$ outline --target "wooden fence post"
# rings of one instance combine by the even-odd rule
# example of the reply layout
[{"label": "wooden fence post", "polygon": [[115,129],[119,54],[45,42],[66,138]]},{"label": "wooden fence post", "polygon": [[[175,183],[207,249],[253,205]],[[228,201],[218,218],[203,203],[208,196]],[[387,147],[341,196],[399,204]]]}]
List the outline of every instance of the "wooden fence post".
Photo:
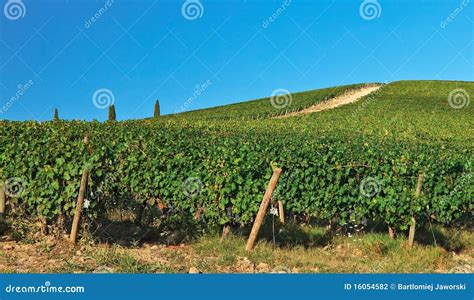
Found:
[{"label": "wooden fence post", "polygon": [[[416,225],[416,220],[413,216],[411,219],[411,224],[409,230],[408,242],[408,246],[411,248],[413,246],[415,233]],[[420,196],[422,188],[422,186],[424,175],[422,174],[420,174],[418,178],[417,185],[415,193],[415,199],[416,199]]]},{"label": "wooden fence post", "polygon": [[280,201],[278,201],[279,215],[280,222],[281,224],[285,224],[285,220],[284,209],[283,203]]},{"label": "wooden fence post", "polygon": [[5,212],[6,201],[6,197],[4,183],[0,183],[0,217],[4,217],[3,216]]},{"label": "wooden fence post", "polygon": [[388,231],[389,237],[390,239],[394,239],[395,237],[395,230],[392,226],[388,226]]},{"label": "wooden fence post", "polygon": [[272,194],[277,184],[280,175],[283,169],[280,168],[273,168],[273,174],[269,183],[266,191],[264,195],[256,217],[249,237],[246,246],[246,250],[249,251],[254,248],[255,242],[262,224],[271,199]]},{"label": "wooden fence post", "polygon": [[88,180],[89,172],[86,168],[83,172],[81,182],[79,193],[76,205],[75,213],[72,226],[70,237],[70,242],[74,244],[76,243],[77,233],[79,223],[82,210],[84,201],[84,198],[87,186]]},{"label": "wooden fence post", "polygon": [[230,228],[231,229],[229,225],[224,225],[221,238],[220,240],[221,244],[228,236],[230,232]]},{"label": "wooden fence post", "polygon": [[0,236],[8,229],[8,225],[6,222],[5,216],[6,196],[5,190],[4,183],[0,181]]}]

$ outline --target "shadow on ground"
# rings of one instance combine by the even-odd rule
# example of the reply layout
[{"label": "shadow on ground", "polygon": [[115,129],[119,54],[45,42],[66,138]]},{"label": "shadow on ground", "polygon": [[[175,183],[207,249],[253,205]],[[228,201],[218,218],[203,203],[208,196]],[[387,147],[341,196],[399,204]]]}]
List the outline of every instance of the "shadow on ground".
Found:
[{"label": "shadow on ground", "polygon": [[[302,246],[306,248],[315,247],[324,247],[331,243],[334,233],[321,227],[302,226],[294,222],[290,221],[285,224],[279,224],[276,219],[274,224],[272,218],[268,217],[262,225],[258,236],[258,240],[262,240],[271,243],[278,247],[285,247]],[[247,226],[245,227],[234,230],[234,233],[246,237],[250,236],[251,226]]]}]

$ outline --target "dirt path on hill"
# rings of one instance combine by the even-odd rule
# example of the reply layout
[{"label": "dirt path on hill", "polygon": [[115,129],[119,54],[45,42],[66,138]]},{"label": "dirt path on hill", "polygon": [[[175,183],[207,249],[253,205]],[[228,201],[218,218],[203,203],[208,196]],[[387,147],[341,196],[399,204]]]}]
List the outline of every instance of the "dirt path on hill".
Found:
[{"label": "dirt path on hill", "polygon": [[284,115],[275,118],[283,118],[300,115],[312,113],[334,108],[354,102],[363,97],[380,89],[382,85],[370,85],[360,88],[361,89],[356,89],[344,94],[327,100],[328,101],[321,102],[300,111],[291,113]]}]

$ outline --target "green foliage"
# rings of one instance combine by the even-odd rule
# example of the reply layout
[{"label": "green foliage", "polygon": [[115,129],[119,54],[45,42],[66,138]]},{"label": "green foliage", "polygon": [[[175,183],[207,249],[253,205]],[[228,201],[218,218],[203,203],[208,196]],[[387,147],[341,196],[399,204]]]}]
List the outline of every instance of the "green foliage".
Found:
[{"label": "green foliage", "polygon": [[[469,134],[473,127],[472,106],[459,111],[446,107],[448,91],[460,87],[474,95],[474,85],[470,83],[401,82],[385,85],[363,109],[358,109],[364,101],[313,115],[283,119],[235,120],[212,120],[208,111],[202,120],[193,115],[189,120],[183,116],[173,120],[113,122],[64,122],[60,123],[0,122],[0,178],[20,177],[28,184],[18,198],[11,199],[12,205],[26,207],[33,214],[41,214],[51,220],[62,214],[72,216],[83,168],[88,167],[92,171],[87,195],[91,205],[84,212],[93,218],[109,207],[164,204],[167,221],[216,225],[229,223],[248,224],[253,220],[272,172],[271,164],[284,168],[273,198],[283,201],[288,214],[338,220],[343,223],[366,219],[381,220],[396,227],[405,228],[414,214],[420,225],[431,219],[444,223],[451,223],[472,212],[473,137]],[[414,194],[417,178],[422,171],[425,175],[422,195],[415,200]],[[369,177],[377,184],[376,193],[362,193],[361,186]],[[191,177],[193,184],[192,196],[186,185]],[[87,147],[82,141],[86,134],[91,139]],[[223,107],[215,115],[225,114]],[[235,109],[229,106],[229,115]]]},{"label": "green foliage", "polygon": [[59,117],[58,110],[59,109],[55,108],[54,113],[54,121],[57,121],[55,122],[59,121]]},{"label": "green foliage", "polygon": [[159,101],[158,99],[155,103],[154,110],[154,118],[158,118],[160,115],[160,106]]},{"label": "green foliage", "polygon": [[110,121],[116,121],[116,116],[115,105],[111,105],[109,106],[108,119]]},{"label": "green foliage", "polygon": [[170,117],[189,120],[201,119],[220,120],[230,120],[241,119],[252,120],[278,116],[290,112],[300,111],[318,103],[342,94],[354,89],[364,86],[364,84],[356,84],[354,85],[341,86],[297,93],[293,93],[291,95],[283,95],[265,98],[218,107],[187,112],[170,116],[163,116],[170,118]]}]

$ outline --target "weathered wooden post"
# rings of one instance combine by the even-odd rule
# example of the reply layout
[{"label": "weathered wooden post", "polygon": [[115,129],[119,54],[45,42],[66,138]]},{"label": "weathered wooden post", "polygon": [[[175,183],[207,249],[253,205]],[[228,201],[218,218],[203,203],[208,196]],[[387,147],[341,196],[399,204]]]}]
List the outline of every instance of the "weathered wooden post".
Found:
[{"label": "weathered wooden post", "polygon": [[394,239],[395,237],[395,230],[392,226],[388,226],[388,231],[389,237],[390,239]]},{"label": "weathered wooden post", "polygon": [[[415,233],[416,225],[416,220],[414,216],[411,219],[411,224],[409,230],[408,242],[408,246],[411,248],[413,246]],[[424,175],[423,174],[419,174],[417,185],[415,193],[415,199],[419,198],[419,197],[421,193]]]},{"label": "weathered wooden post", "polygon": [[283,169],[279,168],[273,168],[273,174],[271,178],[266,191],[264,195],[255,220],[249,237],[246,246],[246,250],[249,251],[254,248],[255,242],[264,219],[267,210],[270,203],[272,194],[277,184],[280,175]]},{"label": "weathered wooden post", "polygon": [[6,196],[6,194],[4,184],[3,182],[0,182],[0,237],[8,228],[8,224],[6,223],[5,216]]},{"label": "weathered wooden post", "polygon": [[280,223],[283,224],[285,224],[285,220],[284,207],[282,201],[279,200],[278,202],[279,214]]},{"label": "weathered wooden post", "polygon": [[6,200],[5,188],[4,183],[1,183],[0,181],[0,219],[3,218],[5,212]]},{"label": "weathered wooden post", "polygon": [[76,206],[73,222],[70,237],[70,242],[74,244],[76,243],[77,233],[79,223],[82,210],[83,206],[86,189],[87,187],[89,172],[86,168],[83,172],[80,187],[79,193],[77,201]]},{"label": "weathered wooden post", "polygon": [[230,229],[231,229],[229,225],[225,225],[223,228],[222,235],[220,241],[221,243],[227,238],[230,233]]}]

